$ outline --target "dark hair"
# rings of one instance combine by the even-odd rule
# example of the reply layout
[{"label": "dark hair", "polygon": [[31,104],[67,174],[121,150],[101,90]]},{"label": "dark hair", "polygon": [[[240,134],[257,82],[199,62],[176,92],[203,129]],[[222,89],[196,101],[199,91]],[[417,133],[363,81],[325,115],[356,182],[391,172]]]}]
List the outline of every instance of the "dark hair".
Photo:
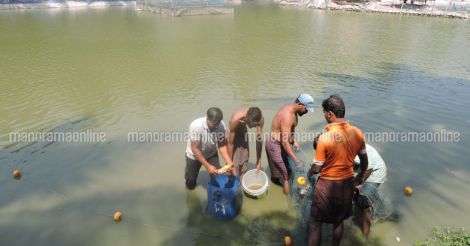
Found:
[{"label": "dark hair", "polygon": [[314,139],[313,145],[313,149],[316,150],[317,148],[318,140],[321,135],[320,133],[319,135],[317,135]]},{"label": "dark hair", "polygon": [[326,112],[330,111],[338,118],[344,118],[345,114],[345,107],[344,103],[342,99],[339,95],[331,95],[330,97],[324,100],[323,100],[322,104],[323,110],[327,111]]},{"label": "dark hair", "polygon": [[210,121],[217,122],[221,122],[223,118],[223,114],[220,108],[214,107],[212,107],[207,110],[207,119]]},{"label": "dark hair", "polygon": [[261,110],[257,107],[250,107],[246,115],[245,121],[248,126],[252,126],[256,125],[260,122],[262,118],[262,114]]}]

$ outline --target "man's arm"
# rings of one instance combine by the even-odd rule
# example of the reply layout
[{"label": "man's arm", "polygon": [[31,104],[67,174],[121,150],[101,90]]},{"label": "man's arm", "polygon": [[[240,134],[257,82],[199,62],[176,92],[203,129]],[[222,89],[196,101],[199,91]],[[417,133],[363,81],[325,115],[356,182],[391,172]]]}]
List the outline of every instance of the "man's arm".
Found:
[{"label": "man's arm", "polygon": [[368,160],[367,153],[360,153],[358,154],[360,161],[360,170],[357,176],[356,177],[356,185],[360,185],[364,182],[365,178],[364,180],[367,171],[368,165]]},{"label": "man's arm", "polygon": [[364,176],[364,181],[366,181],[375,170],[374,170],[370,168],[368,169],[367,170]]},{"label": "man's arm", "polygon": [[219,152],[220,152],[227,165],[228,165],[232,166],[233,164],[231,157],[229,155],[226,140],[225,138],[218,141],[218,143]]},{"label": "man's arm", "polygon": [[256,163],[256,169],[259,170],[260,170],[261,166],[260,160],[261,160],[262,149],[263,141],[263,134],[264,120],[264,116],[257,127],[256,147],[257,156]]},{"label": "man's arm", "polygon": [[321,173],[320,172],[323,167],[323,165],[317,165],[319,164],[314,162],[309,170],[307,175],[308,175],[309,179],[310,178],[315,174]]},{"label": "man's arm", "polygon": [[296,152],[300,151],[301,147],[297,140],[294,138],[293,141],[293,145],[292,145],[294,148],[295,152]]},{"label": "man's arm", "polygon": [[324,162],[326,158],[326,146],[324,142],[324,140],[321,135],[318,139],[317,146],[315,152],[313,163],[308,172],[307,176],[310,178],[315,174],[318,174],[324,166]]},{"label": "man's arm", "polygon": [[200,149],[200,141],[191,141],[191,149],[193,153],[196,158],[207,170],[209,174],[217,174],[217,168],[209,163],[203,155],[201,150]]},{"label": "man's arm", "polygon": [[235,132],[238,121],[235,121],[231,119],[229,123],[228,137],[227,140],[227,147],[228,156],[231,157],[233,156],[233,152],[235,137],[236,132]]}]

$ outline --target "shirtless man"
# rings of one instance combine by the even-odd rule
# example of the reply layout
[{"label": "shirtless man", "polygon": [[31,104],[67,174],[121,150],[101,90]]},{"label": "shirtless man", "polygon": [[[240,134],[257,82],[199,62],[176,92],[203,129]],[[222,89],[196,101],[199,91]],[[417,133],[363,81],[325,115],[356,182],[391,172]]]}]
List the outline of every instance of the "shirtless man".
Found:
[{"label": "shirtless man", "polygon": [[272,122],[270,136],[266,141],[266,149],[270,171],[271,171],[271,179],[273,182],[283,186],[283,190],[284,194],[288,195],[290,190],[289,185],[290,172],[287,157],[290,157],[300,167],[304,166],[300,159],[296,156],[291,146],[295,145],[298,149],[299,145],[295,141],[293,135],[298,122],[298,116],[302,116],[308,112],[314,112],[313,108],[314,100],[312,96],[308,94],[300,94],[294,103],[283,106],[274,117]]},{"label": "shirtless man", "polygon": [[257,136],[256,137],[256,169],[260,170],[260,160],[263,141],[262,137],[264,122],[264,118],[262,115],[261,110],[257,107],[250,107],[241,109],[233,113],[229,123],[228,136],[228,141],[227,145],[229,154],[233,161],[233,174],[242,177],[247,170],[248,166],[249,153],[248,132],[248,128],[256,127]]}]

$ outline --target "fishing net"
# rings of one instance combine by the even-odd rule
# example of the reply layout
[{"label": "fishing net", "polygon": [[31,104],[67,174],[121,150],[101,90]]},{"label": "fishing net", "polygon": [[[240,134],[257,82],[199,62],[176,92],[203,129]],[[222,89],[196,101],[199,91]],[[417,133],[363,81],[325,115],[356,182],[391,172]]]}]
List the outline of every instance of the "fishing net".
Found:
[{"label": "fishing net", "polygon": [[[367,201],[371,206],[372,214],[375,220],[384,220],[388,218],[392,213],[392,208],[390,203],[384,196],[379,188],[371,183],[365,182],[359,190],[359,194],[364,198],[362,199],[367,199]],[[357,202],[361,202],[360,200]]]},{"label": "fishing net", "polygon": [[[308,224],[308,220],[310,215],[310,209],[313,195],[314,183],[315,178],[313,177],[309,180],[307,177],[308,168],[307,167],[307,161],[306,156],[302,149],[296,151],[297,157],[301,160],[304,165],[301,167],[297,167],[296,163],[290,158],[288,158],[288,162],[291,172],[291,177],[289,181],[290,188],[290,205],[294,211],[297,217],[297,227],[294,237],[300,242],[302,241],[306,243],[308,238],[307,235]],[[306,180],[305,185],[299,185],[297,181],[302,177]]]}]

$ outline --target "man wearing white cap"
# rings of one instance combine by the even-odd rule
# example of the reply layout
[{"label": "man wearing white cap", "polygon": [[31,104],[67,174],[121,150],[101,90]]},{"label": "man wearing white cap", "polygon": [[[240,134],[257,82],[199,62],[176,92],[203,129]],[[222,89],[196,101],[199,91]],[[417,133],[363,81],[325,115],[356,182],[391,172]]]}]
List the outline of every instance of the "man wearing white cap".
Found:
[{"label": "man wearing white cap", "polygon": [[284,106],[277,112],[273,119],[271,127],[270,135],[266,140],[266,149],[267,157],[271,174],[271,179],[273,182],[283,186],[283,191],[287,196],[289,193],[289,180],[291,171],[289,168],[287,157],[289,157],[294,160],[298,167],[302,167],[304,165],[301,161],[295,154],[292,148],[292,145],[299,145],[295,142],[293,134],[298,123],[298,116],[302,116],[308,112],[313,112],[314,99],[311,95],[302,93],[294,102]]}]

